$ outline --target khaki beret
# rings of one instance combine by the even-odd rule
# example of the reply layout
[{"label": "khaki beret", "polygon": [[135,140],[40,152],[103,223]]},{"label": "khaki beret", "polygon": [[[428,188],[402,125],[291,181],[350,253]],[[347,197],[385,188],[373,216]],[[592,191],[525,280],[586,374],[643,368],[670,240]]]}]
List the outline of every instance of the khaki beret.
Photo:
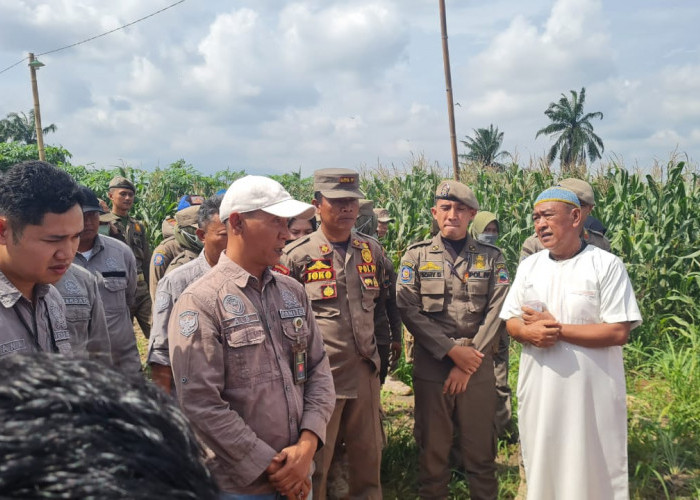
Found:
[{"label": "khaki beret", "polygon": [[320,192],[325,198],[355,198],[360,199],[364,197],[359,188],[359,175],[356,171],[348,169],[333,168],[317,170],[314,173],[314,192]]},{"label": "khaki beret", "polygon": [[370,216],[370,217],[374,215],[373,204],[374,206],[373,200],[364,199],[359,199],[359,215]]},{"label": "khaki beret", "polygon": [[591,206],[595,205],[595,199],[593,190],[591,186],[588,182],[574,178],[567,178],[560,181],[558,185],[575,193],[578,198],[580,203],[583,203]]},{"label": "khaki beret", "polygon": [[378,221],[381,222],[391,222],[394,220],[390,215],[389,211],[387,209],[379,207],[374,209],[374,212],[377,216]]},{"label": "khaki beret", "polygon": [[128,179],[122,176],[114,176],[109,183],[109,189],[116,188],[120,188],[129,189],[135,192],[135,187],[133,183]]},{"label": "khaki beret", "polygon": [[479,210],[479,204],[473,191],[466,185],[454,180],[444,180],[438,184],[435,194],[436,200],[447,200],[460,202],[476,210]]},{"label": "khaki beret", "polygon": [[175,219],[179,227],[183,228],[189,226],[197,227],[198,215],[200,209],[200,205],[194,205],[183,209],[179,211],[175,214]]}]

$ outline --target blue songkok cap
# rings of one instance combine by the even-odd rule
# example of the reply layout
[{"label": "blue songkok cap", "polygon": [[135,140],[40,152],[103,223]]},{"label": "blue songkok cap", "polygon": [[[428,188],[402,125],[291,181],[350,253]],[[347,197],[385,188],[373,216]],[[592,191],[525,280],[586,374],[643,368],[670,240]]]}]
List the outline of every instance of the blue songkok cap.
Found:
[{"label": "blue songkok cap", "polygon": [[580,203],[578,197],[573,191],[557,186],[558,187],[552,187],[545,190],[539,195],[535,201],[534,206],[544,202],[560,202],[570,204],[580,209]]}]

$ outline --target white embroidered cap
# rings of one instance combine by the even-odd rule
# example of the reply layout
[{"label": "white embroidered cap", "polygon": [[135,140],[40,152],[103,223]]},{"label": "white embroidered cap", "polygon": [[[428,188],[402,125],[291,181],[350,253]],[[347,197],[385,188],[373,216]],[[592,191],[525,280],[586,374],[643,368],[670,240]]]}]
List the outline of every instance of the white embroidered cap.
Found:
[{"label": "white embroidered cap", "polygon": [[245,213],[257,210],[262,210],[273,215],[286,218],[299,217],[308,219],[314,216],[315,206],[293,199],[280,183],[268,177],[262,176],[248,175],[233,182],[226,192],[220,206],[220,218],[222,222],[227,220],[232,213]]}]

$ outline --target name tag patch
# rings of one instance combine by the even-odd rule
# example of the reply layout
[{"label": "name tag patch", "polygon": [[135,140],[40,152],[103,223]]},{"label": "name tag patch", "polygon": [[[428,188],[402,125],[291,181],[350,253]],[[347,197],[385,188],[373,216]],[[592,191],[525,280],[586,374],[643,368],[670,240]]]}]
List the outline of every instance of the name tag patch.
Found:
[{"label": "name tag patch", "polygon": [[229,328],[247,324],[255,323],[260,322],[259,314],[255,313],[250,314],[236,317],[223,320],[224,326],[225,328]]},{"label": "name tag patch", "polygon": [[299,308],[285,309],[279,309],[280,319],[286,319],[298,317],[304,317],[306,313],[304,307]]},{"label": "name tag patch", "polygon": [[64,303],[67,305],[84,305],[88,306],[90,305],[87,297],[64,297]]},{"label": "name tag patch", "polygon": [[0,345],[0,355],[11,353],[19,350],[26,349],[26,341],[23,339],[18,339],[16,340],[10,341]]}]

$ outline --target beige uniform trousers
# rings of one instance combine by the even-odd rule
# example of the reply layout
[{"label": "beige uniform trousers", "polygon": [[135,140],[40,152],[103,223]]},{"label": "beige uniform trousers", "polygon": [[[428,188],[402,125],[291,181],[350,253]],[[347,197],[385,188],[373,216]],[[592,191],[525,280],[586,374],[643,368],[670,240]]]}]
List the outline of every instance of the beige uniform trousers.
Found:
[{"label": "beige uniform trousers", "polygon": [[[493,430],[497,396],[493,377],[480,377],[479,381],[472,377],[465,392],[456,396],[443,394],[443,384],[414,378],[415,408],[415,436],[419,450],[419,495],[421,499],[448,499],[450,476],[449,457],[455,431],[459,434],[458,447],[469,483],[471,499],[496,499],[498,488],[495,463],[496,442]],[[488,369],[492,361],[488,356],[482,364],[482,369]],[[454,428],[462,425],[462,429]]]},{"label": "beige uniform trousers", "polygon": [[315,455],[316,470],[313,476],[313,499],[318,500],[325,500],[327,496],[326,487],[328,471],[330,467],[339,433],[339,429],[343,429],[345,436],[352,436],[352,439],[345,439],[349,466],[349,499],[373,500],[382,498],[380,478],[380,460],[383,441],[379,414],[380,388],[378,375],[368,362],[361,362],[357,375],[357,398],[349,399],[337,399],[333,413],[326,429],[326,438],[325,445]]}]

